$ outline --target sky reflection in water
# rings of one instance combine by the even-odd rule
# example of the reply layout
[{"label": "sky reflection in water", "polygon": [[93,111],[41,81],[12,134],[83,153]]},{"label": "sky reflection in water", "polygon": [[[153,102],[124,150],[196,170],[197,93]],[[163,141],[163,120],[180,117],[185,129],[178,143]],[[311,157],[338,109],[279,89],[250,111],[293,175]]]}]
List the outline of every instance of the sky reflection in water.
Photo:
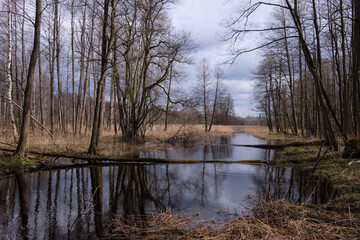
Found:
[{"label": "sky reflection in water", "polygon": [[[1,180],[0,185],[0,210],[1,214],[0,223],[0,232],[12,239],[21,239],[25,236],[34,239],[61,239],[69,237],[75,239],[99,236],[110,232],[109,224],[114,216],[122,216],[126,217],[161,211],[170,211],[186,215],[217,219],[224,219],[245,214],[258,202],[256,197],[261,196],[266,199],[276,199],[285,197],[292,201],[296,201],[307,181],[307,176],[303,173],[290,168],[261,165],[227,164],[212,164],[207,163],[186,165],[176,164],[164,165],[123,165],[100,167],[75,168],[65,170],[41,171]],[[314,203],[325,202],[332,194],[328,184],[316,180],[311,182],[311,186],[302,197],[302,201],[309,200]],[[238,147],[227,147],[227,150],[214,150],[205,157],[216,159],[220,156],[229,157],[243,155],[233,154],[239,151]],[[314,197],[308,198],[316,185],[317,186]],[[267,156],[262,149],[254,149],[261,151],[258,156]],[[249,195],[255,196],[249,199]]]}]

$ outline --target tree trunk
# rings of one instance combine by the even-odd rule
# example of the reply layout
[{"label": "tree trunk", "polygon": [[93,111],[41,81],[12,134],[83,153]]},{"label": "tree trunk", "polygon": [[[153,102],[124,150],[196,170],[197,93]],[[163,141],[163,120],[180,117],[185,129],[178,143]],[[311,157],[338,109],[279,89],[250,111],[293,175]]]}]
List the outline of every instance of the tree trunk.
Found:
[{"label": "tree trunk", "polygon": [[[327,106],[324,101],[324,97],[326,97],[321,85],[321,80],[322,82],[321,76],[317,71],[310,51],[308,47],[305,39],[303,35],[301,24],[299,20],[298,14],[291,6],[288,0],[286,0],[289,9],[293,19],[298,32],[303,51],[307,64],[312,75],[314,79],[315,86],[321,110],[323,114],[326,128],[325,130],[328,138],[332,147],[337,151],[338,149],[338,143],[335,136],[330,120],[328,111]],[[315,14],[314,18],[317,15]],[[316,19],[313,20],[316,22]],[[314,12],[316,11],[314,8]]]},{"label": "tree trunk", "polygon": [[73,132],[75,135],[76,122],[75,117],[76,119],[75,97],[75,59],[74,40],[74,31],[75,33],[74,26],[75,24],[74,19],[74,0],[72,0],[71,3],[71,56],[72,74],[71,72],[72,84],[72,124]]},{"label": "tree trunk", "polygon": [[11,124],[14,140],[16,143],[18,140],[18,132],[15,119],[13,103],[12,102],[12,79],[11,75],[12,55],[12,15],[11,2],[12,1],[8,0],[8,16],[7,14],[8,20],[8,52],[7,73],[7,90],[5,95],[7,99],[8,97],[9,112]]},{"label": "tree trunk", "polygon": [[91,154],[96,154],[98,146],[100,141],[103,122],[103,118],[105,99],[104,100],[105,94],[105,84],[106,74],[108,59],[108,39],[107,28],[108,22],[109,0],[104,0],[104,10],[102,32],[102,42],[101,65],[101,73],[100,78],[97,85],[97,91],[95,107],[94,118],[92,132],[91,141],[88,152]]},{"label": "tree trunk", "polygon": [[40,107],[40,120],[42,125],[45,125],[45,120],[43,108],[43,90],[42,75],[41,58],[41,51],[39,50],[38,62],[39,78],[39,87]]},{"label": "tree trunk", "polygon": [[39,54],[40,48],[40,36],[41,20],[42,4],[42,0],[36,0],[36,6],[34,30],[34,38],[33,49],[31,55],[28,71],[27,78],[27,85],[26,85],[23,108],[23,116],[19,142],[16,149],[15,154],[21,157],[24,157],[28,134],[28,130],[30,121],[31,103],[32,96],[33,90],[34,76],[37,60]]},{"label": "tree trunk", "polygon": [[86,52],[85,45],[85,37],[87,9],[86,5],[85,5],[83,13],[83,21],[81,29],[80,46],[81,44],[80,59],[80,70],[79,83],[77,101],[76,113],[75,134],[79,134],[81,131],[81,124],[80,122],[82,110],[82,94],[84,73],[85,63],[85,50]]},{"label": "tree trunk", "polygon": [[343,0],[340,0],[339,5],[340,3],[340,11],[341,31],[341,41],[342,61],[342,69],[343,91],[344,89],[343,96],[344,96],[343,103],[344,119],[343,126],[343,130],[347,132],[349,130],[350,124],[351,119],[349,110],[351,105],[349,101],[350,99],[348,89],[347,71],[346,64],[346,53],[345,44],[346,46],[345,33],[344,13],[343,6]]},{"label": "tree trunk", "polygon": [[353,0],[353,34],[352,38],[353,56],[353,67],[352,71],[353,83],[353,109],[354,129],[354,133],[358,138],[360,135],[360,108],[359,110],[360,104],[360,82],[359,78],[360,62],[360,1],[356,0]]},{"label": "tree trunk", "polygon": [[289,49],[287,35],[287,31],[285,27],[286,23],[284,18],[283,26],[284,24],[284,40],[286,56],[287,61],[287,65],[289,77],[289,86],[290,94],[291,106],[292,118],[292,122],[293,123],[289,122],[293,127],[291,128],[294,135],[298,135],[297,119],[296,116],[294,100],[294,92],[293,83],[294,81],[291,68],[290,54]]},{"label": "tree trunk", "polygon": [[20,101],[23,102],[24,100],[24,95],[22,90],[25,89],[26,73],[26,56],[25,37],[25,18],[26,14],[25,9],[25,0],[23,0],[23,6],[22,4],[23,11],[22,9],[21,35],[21,57],[22,65],[21,80],[20,85],[21,89],[20,93]]},{"label": "tree trunk", "polygon": [[63,111],[62,87],[61,81],[60,66],[60,26],[59,7],[59,3],[57,0],[55,4],[54,28],[55,34],[54,32],[55,42],[55,52],[56,64],[57,72],[58,92],[58,113],[59,125],[59,129],[62,129],[63,132],[65,132],[64,116]]},{"label": "tree trunk", "polygon": [[217,73],[216,79],[216,83],[215,94],[214,100],[212,113],[209,126],[208,131],[210,132],[212,127],[215,113],[217,101],[218,101],[218,93],[220,85],[220,81],[221,73],[219,73],[221,72]]},{"label": "tree trunk", "polygon": [[164,129],[165,133],[167,131],[168,121],[169,110],[170,102],[171,87],[173,74],[173,66],[171,66],[170,69],[169,82],[167,96],[167,100],[165,112],[165,124]]}]

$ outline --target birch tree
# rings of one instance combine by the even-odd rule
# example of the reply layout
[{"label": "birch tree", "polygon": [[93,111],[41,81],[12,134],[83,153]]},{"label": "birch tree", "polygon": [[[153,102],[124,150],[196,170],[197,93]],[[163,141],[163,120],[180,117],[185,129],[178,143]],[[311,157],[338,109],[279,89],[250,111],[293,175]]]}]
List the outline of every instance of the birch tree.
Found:
[{"label": "birch tree", "polygon": [[15,119],[13,103],[12,92],[13,87],[12,82],[13,82],[12,75],[12,22],[12,10],[11,6],[12,4],[10,0],[8,0],[8,10],[7,14],[8,26],[8,55],[6,73],[7,83],[7,87],[5,96],[8,102],[9,108],[9,112],[12,130],[13,132],[14,141],[17,142],[18,140],[18,132],[16,123]]}]

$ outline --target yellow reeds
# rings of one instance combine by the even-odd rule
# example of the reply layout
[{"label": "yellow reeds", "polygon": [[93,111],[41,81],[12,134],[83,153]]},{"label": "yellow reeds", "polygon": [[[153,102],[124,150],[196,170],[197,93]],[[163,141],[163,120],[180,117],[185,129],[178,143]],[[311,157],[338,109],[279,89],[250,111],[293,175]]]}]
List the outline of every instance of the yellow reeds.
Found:
[{"label": "yellow reeds", "polygon": [[121,217],[114,220],[115,226],[109,238],[146,239],[255,239],[357,239],[360,235],[360,230],[358,227],[360,223],[359,214],[358,212],[355,217],[349,218],[349,214],[345,212],[340,212],[327,211],[326,208],[289,203],[283,200],[273,202],[264,202],[253,210],[253,216],[245,218],[236,218],[225,221],[219,221],[200,219],[196,217],[189,217],[167,212],[138,217],[126,218]]}]

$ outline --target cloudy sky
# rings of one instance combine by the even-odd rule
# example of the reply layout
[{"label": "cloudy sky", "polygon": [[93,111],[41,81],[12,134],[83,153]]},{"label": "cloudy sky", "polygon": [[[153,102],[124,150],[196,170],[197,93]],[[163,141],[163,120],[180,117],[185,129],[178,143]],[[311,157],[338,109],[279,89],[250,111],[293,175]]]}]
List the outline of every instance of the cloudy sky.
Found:
[{"label": "cloudy sky", "polygon": [[[203,58],[207,58],[212,65],[225,62],[231,58],[227,53],[228,47],[228,43],[220,40],[220,36],[226,31],[223,26],[225,21],[238,12],[240,8],[239,1],[219,0],[179,0],[178,4],[170,11],[173,25],[179,30],[184,30],[190,32],[194,40],[198,47],[193,55],[194,62],[197,63]],[[225,84],[233,97],[234,101],[236,115],[243,117],[250,116],[255,116],[258,114],[252,110],[253,108],[251,101],[252,87],[252,81],[251,71],[255,69],[260,58],[255,52],[242,55],[231,65],[223,65]],[[265,21],[267,13],[266,9],[261,9],[254,16],[253,21],[258,22]],[[188,75],[189,80],[196,80],[196,66],[189,66]],[[243,43],[245,48],[248,44],[253,44],[256,40],[248,37]]]}]

